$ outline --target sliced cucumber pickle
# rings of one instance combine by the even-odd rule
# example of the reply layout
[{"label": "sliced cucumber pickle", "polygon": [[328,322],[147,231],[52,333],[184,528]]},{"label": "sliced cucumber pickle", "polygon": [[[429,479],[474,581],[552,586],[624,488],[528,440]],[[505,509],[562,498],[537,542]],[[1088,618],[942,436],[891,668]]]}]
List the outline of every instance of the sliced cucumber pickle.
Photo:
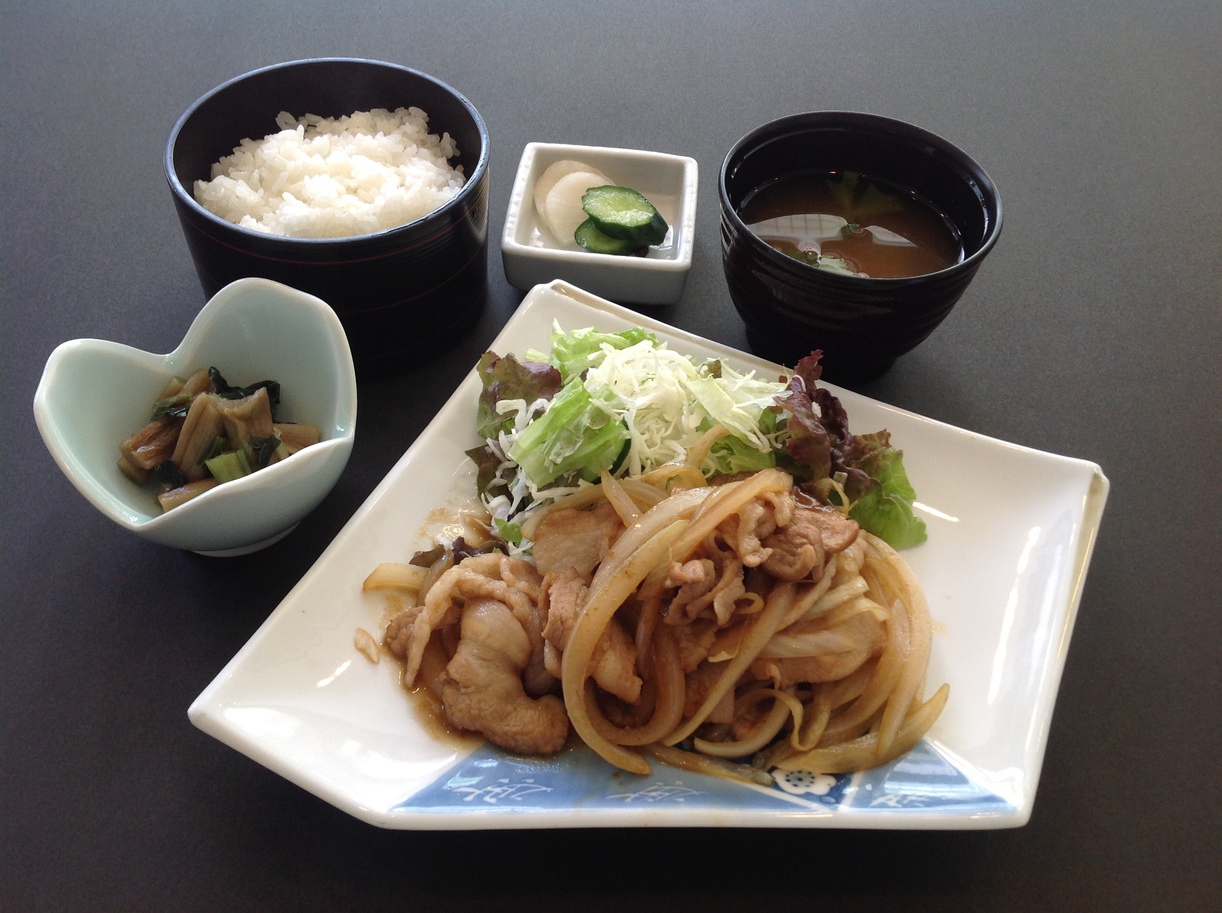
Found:
[{"label": "sliced cucumber pickle", "polygon": [[633,244],[634,248],[659,244],[664,240],[668,227],[666,221],[644,195],[633,189],[619,186],[606,185],[589,188],[582,197],[582,206],[595,226],[602,234]]},{"label": "sliced cucumber pickle", "polygon": [[588,218],[578,226],[574,234],[575,241],[583,248],[591,252],[615,255],[633,254],[647,246],[631,241],[613,237],[601,231],[596,224],[593,218]]}]

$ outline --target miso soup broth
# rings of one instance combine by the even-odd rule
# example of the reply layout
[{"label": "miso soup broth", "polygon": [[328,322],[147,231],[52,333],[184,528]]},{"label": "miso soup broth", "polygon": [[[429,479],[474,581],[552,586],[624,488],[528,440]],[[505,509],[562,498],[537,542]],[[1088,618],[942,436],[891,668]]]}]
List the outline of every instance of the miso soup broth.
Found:
[{"label": "miso soup broth", "polygon": [[746,199],[738,214],[755,234],[779,252],[821,269],[876,278],[902,278],[940,271],[962,260],[964,251],[958,230],[932,206],[907,189],[853,172],[840,172],[811,172],[792,175],[759,188]]}]

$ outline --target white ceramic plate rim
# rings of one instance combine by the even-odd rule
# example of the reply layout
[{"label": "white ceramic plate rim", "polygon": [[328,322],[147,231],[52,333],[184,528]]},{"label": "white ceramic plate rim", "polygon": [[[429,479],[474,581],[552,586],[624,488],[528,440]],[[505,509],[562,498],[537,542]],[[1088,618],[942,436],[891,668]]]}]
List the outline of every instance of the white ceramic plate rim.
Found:
[{"label": "white ceramic plate rim", "polygon": [[[669,781],[643,801],[644,792],[569,800],[563,789],[537,803],[522,797],[522,787],[544,794],[546,777],[581,781],[584,760],[564,755],[551,765],[514,762],[493,750],[436,739],[415,717],[400,685],[395,662],[367,662],[353,644],[358,627],[377,634],[384,614],[382,599],[360,593],[362,580],[379,561],[403,560],[440,530],[439,514],[457,508],[470,494],[473,476],[463,451],[476,443],[472,419],[479,382],[473,371],[284,601],[188,709],[199,728],[333,805],[371,824],[395,829],[470,829],[618,826],[698,826],[971,829],[1022,826],[1031,813],[1060,678],[1109,483],[1097,464],[990,439],[831,387],[842,399],[856,431],[890,428],[920,496],[919,508],[930,528],[930,542],[905,553],[928,595],[936,629],[929,683],[951,682],[951,702],[925,742],[924,763],[949,768],[977,802],[934,793],[916,801],[864,774],[842,784],[845,800],[829,807],[807,797],[743,792],[722,797],[692,779]],[[776,374],[778,367],[597,298],[561,281],[534,288],[491,346],[498,354],[545,348],[554,320],[566,328],[644,326],[678,350]],[[472,765],[499,779],[495,788],[473,785]],[[671,802],[681,789],[696,799]]]}]

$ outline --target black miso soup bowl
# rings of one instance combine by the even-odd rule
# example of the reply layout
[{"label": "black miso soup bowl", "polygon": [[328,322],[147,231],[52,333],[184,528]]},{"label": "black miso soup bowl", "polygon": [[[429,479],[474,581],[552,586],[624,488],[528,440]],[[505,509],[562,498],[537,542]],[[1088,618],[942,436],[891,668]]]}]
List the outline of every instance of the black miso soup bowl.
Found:
[{"label": "black miso soup bowl", "polygon": [[[325,300],[338,314],[349,340],[358,374],[364,378],[398,373],[418,358],[436,354],[468,328],[485,301],[487,282],[487,218],[489,134],[481,115],[464,95],[429,75],[397,64],[354,58],[320,58],[283,63],[252,71],[217,87],[196,101],[172,128],[165,155],[165,171],[181,225],[206,297],[240,277],[266,277]],[[211,179],[211,166],[247,138],[258,139],[277,131],[276,115],[339,117],[377,108],[393,109],[416,106],[428,115],[431,134],[449,133],[456,141],[466,183],[458,195],[434,212],[401,226],[357,236],[324,239],[281,237],[243,228],[207,211],[193,196],[194,181]]]},{"label": "black miso soup bowl", "polygon": [[[719,178],[723,266],[731,298],[745,324],[751,346],[759,355],[790,365],[814,349],[822,349],[825,374],[830,380],[863,380],[880,374],[931,334],[959,299],[999,237],[1002,214],[1001,200],[993,182],[978,163],[951,143],[921,128],[881,116],[849,112],[814,112],[785,117],[761,126],[738,141],[724,159]],[[779,180],[804,172],[851,171],[910,190],[940,212],[960,233],[965,258],[944,270],[907,278],[870,278],[828,272],[782,254],[750,230],[738,213],[755,192]]]}]

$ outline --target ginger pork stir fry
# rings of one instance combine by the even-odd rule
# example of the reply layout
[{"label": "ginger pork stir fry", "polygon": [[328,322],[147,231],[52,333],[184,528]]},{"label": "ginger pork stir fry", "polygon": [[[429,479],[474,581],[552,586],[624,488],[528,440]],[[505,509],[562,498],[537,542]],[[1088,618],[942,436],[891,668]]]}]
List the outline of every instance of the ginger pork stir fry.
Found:
[{"label": "ginger pork stir fry", "polygon": [[552,693],[557,679],[545,668],[543,656],[543,614],[540,609],[543,579],[531,563],[494,552],[467,558],[447,569],[429,589],[423,602],[399,615],[388,625],[386,641],[392,652],[406,663],[407,680],[414,682],[423,665],[426,678],[441,698],[448,722],[461,729],[479,732],[508,750],[530,754],[551,754],[564,745],[569,729],[562,701]]},{"label": "ginger pork stir fry", "polygon": [[444,545],[406,565],[382,565],[366,580],[366,590],[389,590],[402,605],[384,641],[402,662],[407,685],[429,689],[451,726],[480,733],[510,752],[553,754],[574,734],[611,763],[640,774],[649,771],[648,759],[767,781],[768,770],[789,768],[831,773],[868,768],[903,754],[930,728],[947,698],[945,685],[926,701],[923,694],[930,647],[930,620],[921,590],[896,550],[925,540],[902,458],[886,430],[856,435],[838,398],[819,385],[821,353],[814,352],[777,380],[682,355],[639,327],[616,333],[554,328],[550,354],[484,355],[477,369],[483,384],[475,419],[483,445],[467,452],[477,466],[476,495],[487,516],[481,534]]},{"label": "ginger pork stir fry", "polygon": [[608,474],[571,504],[559,500],[532,523],[533,562],[501,552],[493,539],[477,555],[447,550],[416,569],[382,567],[366,585],[378,589],[391,579],[418,597],[387,626],[386,645],[404,664],[405,682],[430,689],[453,727],[478,732],[511,752],[548,755],[564,747],[571,729],[609,761],[629,771],[648,772],[645,754],[690,765],[753,760],[755,767],[842,772],[879,764],[906,752],[927,731],[947,698],[946,685],[927,701],[922,697],[931,626],[920,591],[897,553],[839,510],[817,503],[797,490],[789,473],[774,468],[729,481],[670,491],[636,480],[616,480]]}]

